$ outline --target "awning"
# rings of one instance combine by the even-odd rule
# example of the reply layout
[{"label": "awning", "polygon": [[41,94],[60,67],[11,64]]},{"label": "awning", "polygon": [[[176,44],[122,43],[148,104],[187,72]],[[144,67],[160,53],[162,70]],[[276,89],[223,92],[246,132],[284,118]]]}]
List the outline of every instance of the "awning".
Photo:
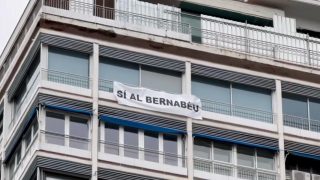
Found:
[{"label": "awning", "polygon": [[229,139],[228,138],[224,138],[213,136],[198,134],[193,134],[194,137],[196,137],[208,139],[216,141],[231,143],[235,144],[242,145],[255,148],[267,149],[273,151],[278,151],[279,149],[274,147],[266,146],[258,144],[245,142],[245,141]]},{"label": "awning", "polygon": [[82,114],[90,116],[93,114],[92,111],[87,111],[79,109],[73,108],[66,106],[58,106],[50,105],[43,103],[42,105],[47,109],[56,110],[70,112],[75,113]]}]

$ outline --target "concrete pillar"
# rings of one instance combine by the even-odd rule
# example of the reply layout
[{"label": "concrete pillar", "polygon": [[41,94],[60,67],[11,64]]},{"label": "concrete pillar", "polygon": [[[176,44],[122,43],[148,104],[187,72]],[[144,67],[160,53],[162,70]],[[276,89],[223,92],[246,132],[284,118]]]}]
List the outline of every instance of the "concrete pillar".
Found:
[{"label": "concrete pillar", "polygon": [[[192,126],[192,118],[187,118],[187,143],[186,141],[187,149],[187,160],[188,178],[189,180],[193,180],[193,175],[194,171],[193,166],[193,145]],[[186,67],[184,76],[183,77],[183,94],[191,95],[192,94],[191,89],[191,64],[190,62],[186,62],[185,67]]]},{"label": "concrete pillar", "polygon": [[280,80],[276,80],[276,103],[275,103],[277,107],[276,108],[277,118],[276,118],[278,130],[279,143],[279,147],[278,162],[278,171],[280,176],[280,180],[285,179],[286,174],[285,167],[285,160],[284,141],[284,131],[282,107],[282,99],[281,82]]},{"label": "concrete pillar", "polygon": [[91,60],[92,60],[92,71],[90,72],[92,81],[92,88],[91,86],[92,91],[93,105],[92,126],[92,134],[91,139],[92,145],[91,150],[92,148],[92,176],[91,180],[98,180],[98,173],[97,175],[98,167],[98,151],[99,143],[98,145],[99,140],[98,135],[99,126],[98,111],[98,95],[99,91],[98,87],[99,71],[98,73],[99,67],[99,45],[94,43],[93,48],[93,56]]}]

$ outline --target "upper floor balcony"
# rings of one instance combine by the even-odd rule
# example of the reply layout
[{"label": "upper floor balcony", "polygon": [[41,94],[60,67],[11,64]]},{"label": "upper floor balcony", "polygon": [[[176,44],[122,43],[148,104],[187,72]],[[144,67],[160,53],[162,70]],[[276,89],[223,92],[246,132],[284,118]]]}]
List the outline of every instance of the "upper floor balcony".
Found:
[{"label": "upper floor balcony", "polygon": [[43,13],[62,16],[83,21],[96,23],[117,28],[123,29],[176,39],[192,43],[196,43],[214,47],[266,58],[267,59],[273,60],[315,68],[320,67],[320,40],[316,38],[312,38],[305,34],[297,33],[292,24],[293,19],[275,16],[273,21],[274,27],[263,27],[210,16],[203,14],[196,16],[182,12],[180,8],[176,7],[133,0],[128,2],[116,1],[115,4],[100,4],[89,1],[61,0],[56,1],[50,0],[44,0]]},{"label": "upper floor balcony", "polygon": [[[47,16],[40,16],[40,14],[57,16],[63,18],[68,18],[84,22],[93,23],[110,27],[159,36],[206,46],[264,58],[272,61],[283,62],[296,65],[313,68],[319,68],[320,64],[320,40],[309,36],[305,34],[297,33],[294,24],[294,19],[287,18],[279,16],[275,16],[273,20],[273,27],[264,27],[201,14],[197,16],[185,13],[182,8],[158,4],[154,4],[142,1],[132,0],[127,3],[123,1],[117,1],[114,3],[100,3],[100,1],[95,2],[91,0],[38,0],[31,14],[17,39],[16,44],[7,54],[0,70],[0,79],[2,79],[13,60],[17,58],[16,56],[20,47],[24,44],[24,39],[35,27],[39,18],[49,18],[49,20],[58,20]],[[131,36],[127,32],[126,35]]]}]

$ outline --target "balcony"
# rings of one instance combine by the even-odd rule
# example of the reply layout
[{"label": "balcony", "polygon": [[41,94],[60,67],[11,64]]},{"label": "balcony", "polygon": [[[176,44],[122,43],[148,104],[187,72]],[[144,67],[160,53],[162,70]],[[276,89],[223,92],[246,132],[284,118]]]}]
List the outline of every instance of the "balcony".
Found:
[{"label": "balcony", "polygon": [[141,5],[146,2],[137,1],[141,3],[129,11],[125,11],[121,4],[116,4],[116,9],[100,6],[95,4],[85,3],[83,1],[65,0],[44,0],[44,13],[53,14],[80,20],[97,23],[122,29],[126,29],[139,32],[191,42],[194,39],[193,43],[199,43],[205,45],[238,52],[293,64],[316,68],[320,68],[320,40],[316,38],[311,38],[304,34],[294,33],[281,33],[273,27],[262,27],[228,20],[204,15],[196,18],[200,19],[201,28],[194,27],[189,24],[180,22],[184,14],[179,8],[161,5],[164,8],[156,8],[155,5],[148,3]]},{"label": "balcony", "polygon": [[21,117],[21,116],[27,109],[30,104],[32,99],[36,94],[40,81],[40,71],[37,70],[32,76],[31,80],[28,84],[26,88],[27,88],[24,94],[20,99],[19,101],[15,102],[14,107],[14,111],[11,122],[10,122],[9,126],[9,130],[11,130],[15,125]]},{"label": "balcony", "polygon": [[18,163],[13,167],[12,168],[10,173],[9,171],[10,176],[9,174],[11,180],[17,180],[21,179],[21,177],[25,172],[25,171],[30,164],[35,155],[36,152],[39,148],[39,144],[38,132],[35,132],[29,145],[27,146],[25,151],[21,158],[20,162],[16,162]]},{"label": "balcony", "polygon": [[195,158],[194,161],[195,177],[204,178],[208,179],[206,178],[210,177],[216,179],[230,179],[234,180],[238,179],[255,180],[279,180],[278,175],[277,173],[273,171],[269,171],[255,168],[239,166],[234,165],[234,164],[217,161],[205,160],[206,159]]},{"label": "balcony", "polygon": [[285,114],[284,116],[283,114],[284,125],[287,126],[303,130],[306,130],[320,133],[320,120],[315,120],[308,118],[299,117]]},{"label": "balcony", "polygon": [[238,117],[247,119],[259,121],[273,124],[276,118],[276,115],[271,112],[245,107],[234,105],[218,102],[213,101],[205,99],[201,99],[202,107],[203,110],[205,111],[217,113],[226,115]]},{"label": "balcony", "polygon": [[146,169],[154,169],[154,170],[183,175],[187,175],[186,163],[187,157],[181,155],[148,149],[122,144],[113,143],[100,140],[99,160],[108,161],[115,163],[120,164],[130,165],[140,167]]}]

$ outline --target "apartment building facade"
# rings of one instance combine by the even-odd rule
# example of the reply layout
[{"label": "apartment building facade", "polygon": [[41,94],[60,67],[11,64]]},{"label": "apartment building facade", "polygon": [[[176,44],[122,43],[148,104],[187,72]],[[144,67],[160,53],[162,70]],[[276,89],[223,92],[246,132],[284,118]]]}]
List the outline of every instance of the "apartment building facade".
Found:
[{"label": "apartment building facade", "polygon": [[[315,0],[263,1],[206,0],[30,0],[18,24],[0,58],[1,180],[36,179],[46,180],[101,179],[183,179],[254,180],[320,180],[320,146],[319,142],[320,134],[320,29],[316,15],[320,8],[320,2]],[[124,105],[117,99],[115,83],[120,83],[131,89],[162,94],[164,98],[175,97],[197,97],[201,102],[201,118],[175,113],[174,107],[166,111],[155,108],[151,109],[146,106],[136,107]],[[161,100],[154,99],[155,104],[161,104]]]}]

